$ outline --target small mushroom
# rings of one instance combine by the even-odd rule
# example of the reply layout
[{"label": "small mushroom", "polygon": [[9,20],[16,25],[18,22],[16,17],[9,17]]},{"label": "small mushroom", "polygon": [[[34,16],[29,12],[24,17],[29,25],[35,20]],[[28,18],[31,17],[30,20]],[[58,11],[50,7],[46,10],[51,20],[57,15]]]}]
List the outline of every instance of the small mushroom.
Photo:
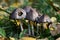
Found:
[{"label": "small mushroom", "polygon": [[[38,12],[30,6],[26,6],[24,9],[26,12],[26,19],[30,21],[32,31],[32,35],[34,35],[34,28],[33,23],[38,16]],[[29,26],[29,28],[30,28],[30,27]]]},{"label": "small mushroom", "polygon": [[28,24],[28,35],[31,35],[31,31],[30,27],[29,20],[26,20],[26,21]]},{"label": "small mushroom", "polygon": [[16,9],[11,13],[10,18],[13,19],[21,19],[26,18],[26,13],[23,9],[19,8]]},{"label": "small mushroom", "polygon": [[51,20],[49,16],[44,14],[43,15],[39,15],[35,21],[38,23],[43,23],[43,28],[46,29],[48,28],[51,23]]},{"label": "small mushroom", "polygon": [[18,21],[17,24],[19,24],[19,21],[20,23],[21,31],[23,31],[22,21],[21,23],[21,21],[18,20],[26,18],[26,13],[23,9],[19,8],[17,8],[11,13],[10,18],[10,19],[14,19]]},{"label": "small mushroom", "polygon": [[51,22],[50,17],[47,15],[43,15],[45,14],[42,15],[37,17],[36,22],[39,23]]}]

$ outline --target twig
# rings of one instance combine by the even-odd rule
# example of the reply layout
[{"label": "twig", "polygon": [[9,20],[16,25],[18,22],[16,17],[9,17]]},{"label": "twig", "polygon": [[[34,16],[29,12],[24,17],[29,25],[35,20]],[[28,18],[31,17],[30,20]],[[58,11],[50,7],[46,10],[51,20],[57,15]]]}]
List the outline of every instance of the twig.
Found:
[{"label": "twig", "polygon": [[0,8],[0,11],[3,11],[9,14],[11,14],[9,12]]}]

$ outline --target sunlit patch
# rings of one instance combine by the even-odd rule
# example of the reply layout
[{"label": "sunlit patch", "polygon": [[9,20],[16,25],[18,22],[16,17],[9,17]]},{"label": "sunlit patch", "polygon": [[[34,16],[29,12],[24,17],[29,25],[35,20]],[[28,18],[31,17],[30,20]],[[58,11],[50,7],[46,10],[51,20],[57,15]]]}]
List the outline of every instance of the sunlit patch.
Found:
[{"label": "sunlit patch", "polygon": [[22,4],[19,3],[14,3],[10,6],[13,7],[19,8],[18,7]]},{"label": "sunlit patch", "polygon": [[6,13],[2,11],[0,11],[0,19],[8,18],[9,14]]},{"label": "sunlit patch", "polygon": [[3,19],[3,16],[0,16],[0,19]]},{"label": "sunlit patch", "polygon": [[37,26],[40,26],[39,22],[38,24],[37,22]]},{"label": "sunlit patch", "polygon": [[50,30],[53,31],[54,29],[55,28],[51,27]]},{"label": "sunlit patch", "polygon": [[20,20],[16,20],[17,26],[21,25],[20,24]]},{"label": "sunlit patch", "polygon": [[43,25],[44,29],[48,29],[48,25],[47,27],[48,23],[43,23]]},{"label": "sunlit patch", "polygon": [[57,21],[56,17],[52,17],[51,20],[52,22],[56,22]]},{"label": "sunlit patch", "polygon": [[12,37],[8,37],[11,39],[9,40],[14,40],[16,39]]},{"label": "sunlit patch", "polygon": [[36,40],[36,38],[28,37],[24,37],[19,40]]},{"label": "sunlit patch", "polygon": [[24,20],[27,22],[28,24],[28,20]]},{"label": "sunlit patch", "polygon": [[33,23],[34,22],[30,21],[30,25],[33,25]]},{"label": "sunlit patch", "polygon": [[0,10],[0,15],[3,16],[9,16],[9,14],[5,13],[7,12],[1,11]]},{"label": "sunlit patch", "polygon": [[12,20],[10,21],[14,22],[16,21]]}]

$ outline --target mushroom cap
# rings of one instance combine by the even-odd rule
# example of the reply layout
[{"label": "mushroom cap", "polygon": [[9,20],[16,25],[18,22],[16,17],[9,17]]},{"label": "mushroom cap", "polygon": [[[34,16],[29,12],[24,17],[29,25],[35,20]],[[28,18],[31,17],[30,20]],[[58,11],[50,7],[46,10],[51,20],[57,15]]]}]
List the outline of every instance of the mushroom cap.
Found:
[{"label": "mushroom cap", "polygon": [[39,23],[43,23],[47,22],[50,23],[51,21],[49,16],[47,15],[43,15],[45,14],[42,15],[37,17],[36,22]]},{"label": "mushroom cap", "polygon": [[26,19],[33,21],[35,21],[35,20],[38,16],[38,12],[33,8],[31,6],[27,6],[23,9],[26,11]]},{"label": "mushroom cap", "polygon": [[16,9],[11,13],[10,18],[13,19],[21,19],[26,18],[26,13],[23,9],[19,8]]},{"label": "mushroom cap", "polygon": [[51,21],[50,17],[48,15],[44,15],[44,19],[43,22],[47,22],[50,23]]}]

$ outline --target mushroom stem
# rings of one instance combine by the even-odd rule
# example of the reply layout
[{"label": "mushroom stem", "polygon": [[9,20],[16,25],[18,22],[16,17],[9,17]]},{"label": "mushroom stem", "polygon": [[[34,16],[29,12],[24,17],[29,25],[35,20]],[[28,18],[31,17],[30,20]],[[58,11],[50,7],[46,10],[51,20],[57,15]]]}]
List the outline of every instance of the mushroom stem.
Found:
[{"label": "mushroom stem", "polygon": [[28,34],[31,35],[31,31],[29,23],[28,26]]},{"label": "mushroom stem", "polygon": [[40,35],[38,34],[39,32],[39,28],[40,24],[38,22],[37,24],[37,35]]},{"label": "mushroom stem", "polygon": [[28,24],[28,35],[31,35],[31,30],[29,22],[29,20],[26,20],[26,21]]},{"label": "mushroom stem", "polygon": [[31,32],[32,30],[32,34],[34,37],[34,28],[32,20],[31,22],[30,20],[31,30],[32,28]]},{"label": "mushroom stem", "polygon": [[23,31],[23,25],[21,21],[22,20],[16,20],[17,27],[18,25],[19,27],[17,28],[21,28],[21,31]]},{"label": "mushroom stem", "polygon": [[32,24],[32,34],[34,37],[34,28]]},{"label": "mushroom stem", "polygon": [[20,23],[21,31],[25,30],[23,29],[23,25],[21,21]]}]

